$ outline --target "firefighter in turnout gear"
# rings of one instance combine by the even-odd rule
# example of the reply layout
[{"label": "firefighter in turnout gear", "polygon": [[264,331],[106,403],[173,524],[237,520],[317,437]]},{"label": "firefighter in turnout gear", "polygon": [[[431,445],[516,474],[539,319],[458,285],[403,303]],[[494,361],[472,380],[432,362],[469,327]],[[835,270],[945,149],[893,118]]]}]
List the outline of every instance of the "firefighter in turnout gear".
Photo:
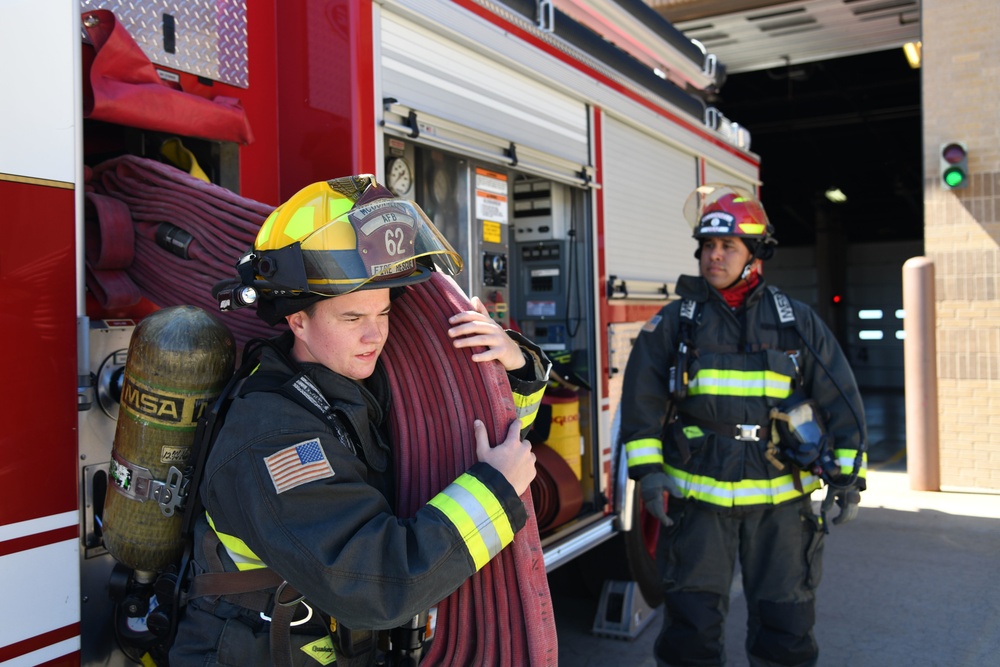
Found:
[{"label": "firefighter in turnout gear", "polygon": [[[816,665],[819,651],[813,633],[816,588],[820,580],[826,509],[835,503],[840,507],[834,525],[854,519],[865,483],[865,426],[860,395],[847,360],[830,330],[810,308],[764,283],[761,264],[774,253],[774,232],[758,199],[738,187],[710,184],[693,191],[684,210],[694,230],[701,277],[681,276],[677,284],[678,300],[667,305],[642,328],[627,363],[622,401],[621,440],[626,450],[630,478],[639,481],[644,508],[661,521],[657,551],[665,603],[665,621],[655,645],[657,665],[702,666],[725,664],[724,629],[734,568],[738,556],[748,608],[747,656],[753,667]],[[830,488],[821,513],[815,514],[809,496],[825,484]]]},{"label": "firefighter in turnout gear", "polygon": [[[289,659],[295,665],[371,665],[377,662],[378,631],[401,627],[446,597],[510,543],[528,518],[520,497],[535,476],[534,456],[524,434],[540,404],[550,365],[545,355],[530,342],[499,327],[476,298],[473,309],[450,317],[448,332],[457,348],[478,347],[474,362],[499,361],[507,371],[519,411],[504,441],[491,449],[482,422],[474,423],[478,462],[429,501],[411,520],[398,517],[394,512],[393,464],[387,415],[391,409],[387,374],[379,359],[388,333],[391,289],[428,279],[433,266],[451,275],[461,269],[461,261],[415,203],[395,197],[369,175],[311,184],[274,211],[262,226],[252,250],[238,262],[240,280],[216,290],[224,309],[255,303],[258,314],[272,325],[285,320],[290,328],[262,350],[257,367],[230,406],[221,430],[207,457],[199,493],[206,510],[195,527],[195,586],[201,573],[261,572],[267,589],[241,594],[195,596],[187,602],[170,655],[170,667],[190,665],[267,665]],[[292,607],[284,633],[278,632],[277,613]],[[296,390],[310,397],[306,402],[295,397]],[[321,413],[306,406],[326,404]]]}]

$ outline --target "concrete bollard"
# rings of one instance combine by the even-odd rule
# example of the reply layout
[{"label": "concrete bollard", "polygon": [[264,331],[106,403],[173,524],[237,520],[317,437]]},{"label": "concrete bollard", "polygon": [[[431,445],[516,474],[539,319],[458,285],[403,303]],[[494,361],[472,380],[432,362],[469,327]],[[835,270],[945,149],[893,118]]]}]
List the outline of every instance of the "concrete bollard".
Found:
[{"label": "concrete bollard", "polygon": [[936,306],[933,262],[925,257],[914,257],[903,263],[903,282],[905,395],[907,470],[911,489],[923,491],[940,491],[940,477],[936,339]]}]

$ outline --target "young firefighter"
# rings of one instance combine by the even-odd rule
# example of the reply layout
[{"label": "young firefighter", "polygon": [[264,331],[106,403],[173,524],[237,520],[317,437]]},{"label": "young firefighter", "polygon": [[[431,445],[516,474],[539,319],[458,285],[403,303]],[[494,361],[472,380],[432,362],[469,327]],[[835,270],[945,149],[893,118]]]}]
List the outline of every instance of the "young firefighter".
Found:
[{"label": "young firefighter", "polygon": [[644,507],[662,522],[657,550],[665,603],[665,619],[654,649],[658,665],[704,666],[725,664],[724,630],[735,563],[738,556],[748,608],[746,651],[752,667],[816,665],[819,650],[813,636],[815,591],[820,579],[826,503],[820,517],[813,512],[809,495],[826,480],[841,511],[832,523],[841,524],[854,519],[864,485],[864,427],[861,400],[848,362],[830,331],[810,308],[765,285],[761,263],[770,257],[777,242],[760,202],[741,188],[711,184],[695,190],[684,209],[697,240],[700,277],[681,276],[676,287],[680,299],[666,306],[642,328],[627,364],[621,406],[621,440],[626,448],[630,477],[639,481]]},{"label": "young firefighter", "polygon": [[[413,202],[398,199],[368,175],[310,184],[273,212],[263,224],[251,252],[240,260],[241,284],[257,291],[257,315],[273,325],[285,319],[290,329],[262,351],[259,366],[231,406],[206,462],[200,494],[206,510],[196,526],[194,546],[198,572],[263,572],[266,591],[195,597],[187,603],[170,656],[170,665],[265,665],[276,664],[326,665],[334,654],[339,666],[376,664],[377,631],[401,626],[452,593],[482,566],[475,563],[496,556],[526,523],[526,511],[519,497],[535,477],[534,454],[518,430],[533,421],[548,374],[548,358],[528,341],[499,327],[476,298],[476,309],[451,316],[449,333],[456,348],[484,347],[471,358],[480,363],[498,360],[506,369],[520,409],[503,442],[491,449],[482,422],[474,423],[478,462],[407,520],[394,515],[393,469],[387,419],[390,398],[386,373],[379,360],[389,330],[390,290],[429,278],[431,262],[452,275],[462,268],[457,255]],[[333,413],[317,414],[294,396],[302,387],[314,403],[328,403]],[[286,387],[284,391],[246,389],[255,382]]]}]

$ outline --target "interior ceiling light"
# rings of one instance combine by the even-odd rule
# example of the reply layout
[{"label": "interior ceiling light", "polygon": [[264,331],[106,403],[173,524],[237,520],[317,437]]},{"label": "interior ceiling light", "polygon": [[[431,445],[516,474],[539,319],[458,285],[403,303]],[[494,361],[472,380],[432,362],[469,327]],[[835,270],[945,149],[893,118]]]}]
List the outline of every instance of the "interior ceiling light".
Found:
[{"label": "interior ceiling light", "polygon": [[835,186],[826,190],[824,194],[829,201],[839,204],[847,202],[847,197],[845,193]]},{"label": "interior ceiling light", "polygon": [[904,43],[903,50],[910,67],[914,69],[919,69],[921,64],[921,41]]}]

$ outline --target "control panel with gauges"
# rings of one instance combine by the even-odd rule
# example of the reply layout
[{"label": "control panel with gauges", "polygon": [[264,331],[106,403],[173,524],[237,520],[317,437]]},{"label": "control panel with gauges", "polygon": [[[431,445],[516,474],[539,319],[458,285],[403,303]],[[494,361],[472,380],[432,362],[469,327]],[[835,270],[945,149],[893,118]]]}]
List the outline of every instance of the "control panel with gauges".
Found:
[{"label": "control panel with gauges", "polygon": [[493,318],[505,327],[509,325],[508,256],[510,201],[510,177],[508,173],[489,167],[476,165],[472,171],[472,194],[475,205],[474,221],[478,229],[477,239],[478,253],[482,259],[480,282],[482,292],[480,296]]},{"label": "control panel with gauges", "polygon": [[482,164],[446,151],[389,136],[386,141],[385,185],[396,194],[415,200],[445,238],[462,257],[466,268],[455,279],[469,296],[478,296],[496,321],[505,327],[510,326],[510,307],[509,228],[512,177],[507,171],[494,165]]}]

